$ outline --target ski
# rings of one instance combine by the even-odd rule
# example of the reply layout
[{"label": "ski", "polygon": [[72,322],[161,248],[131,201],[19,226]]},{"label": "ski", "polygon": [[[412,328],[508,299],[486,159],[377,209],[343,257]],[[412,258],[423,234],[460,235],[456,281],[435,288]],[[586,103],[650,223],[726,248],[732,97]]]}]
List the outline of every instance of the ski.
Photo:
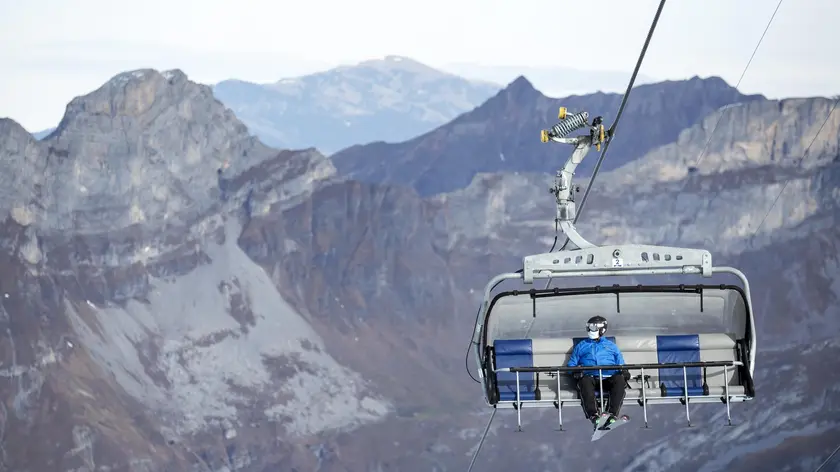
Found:
[{"label": "ski", "polygon": [[600,415],[597,421],[594,426],[593,436],[592,437],[592,441],[596,441],[596,436],[605,424],[610,415],[605,413]]},{"label": "ski", "polygon": [[[605,435],[609,432],[625,424],[630,421],[629,416],[625,415],[621,415],[616,421],[609,425],[605,425],[606,419],[599,419],[599,424],[593,435],[591,440],[592,442],[596,441]],[[607,414],[607,419],[609,416]]]}]

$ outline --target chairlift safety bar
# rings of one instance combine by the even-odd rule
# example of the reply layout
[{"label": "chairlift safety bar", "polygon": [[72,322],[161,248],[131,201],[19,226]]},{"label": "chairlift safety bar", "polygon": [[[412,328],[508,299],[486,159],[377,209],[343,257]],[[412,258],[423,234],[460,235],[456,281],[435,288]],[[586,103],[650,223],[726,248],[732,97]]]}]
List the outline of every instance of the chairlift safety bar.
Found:
[{"label": "chairlift safety bar", "polygon": [[615,370],[652,369],[677,368],[740,366],[744,364],[739,361],[700,361],[698,362],[670,363],[653,363],[610,365],[578,366],[571,367],[567,366],[550,366],[528,367],[508,367],[495,369],[495,372],[549,373],[555,373],[562,372],[564,373],[596,370]]},{"label": "chairlift safety bar", "polygon": [[[516,376],[516,401],[501,401],[496,404],[512,404],[517,413],[517,429],[521,432],[521,410],[527,404],[553,406],[557,407],[559,428],[563,431],[562,408],[564,403],[579,403],[581,400],[564,400],[560,398],[561,387],[560,378],[560,373],[599,369],[599,386],[601,411],[604,411],[604,404],[605,398],[603,384],[603,370],[632,369],[641,369],[641,378],[645,377],[645,369],[682,368],[683,372],[683,395],[679,397],[647,398],[645,386],[641,388],[641,398],[636,399],[642,405],[645,427],[648,427],[647,403],[670,403],[675,400],[680,401],[684,404],[687,423],[691,426],[689,403],[693,400],[699,403],[708,403],[714,401],[720,401],[717,397],[692,395],[688,394],[687,368],[696,367],[724,367],[724,394],[722,400],[726,409],[727,425],[732,426],[730,405],[733,400],[740,401],[745,401],[749,399],[746,395],[730,395],[728,377],[728,368],[743,365],[741,361],[707,361],[699,362],[648,364],[636,364],[568,367],[564,366],[538,367],[512,367],[496,369],[495,372],[513,372]],[[521,400],[520,389],[520,372],[540,372],[555,373],[557,381],[557,400]],[[634,399],[625,397],[625,401]]]}]

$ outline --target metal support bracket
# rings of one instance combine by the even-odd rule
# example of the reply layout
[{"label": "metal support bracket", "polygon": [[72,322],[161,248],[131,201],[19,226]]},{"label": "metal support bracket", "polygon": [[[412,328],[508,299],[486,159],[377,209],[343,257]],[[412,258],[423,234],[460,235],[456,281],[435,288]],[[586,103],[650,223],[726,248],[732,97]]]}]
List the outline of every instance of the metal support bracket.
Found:
[{"label": "metal support bracket", "polygon": [[529,255],[523,258],[523,281],[527,284],[533,283],[534,279],[543,279],[555,277],[575,276],[620,275],[624,273],[628,275],[683,274],[699,274],[705,277],[712,277],[712,256],[708,250],[650,245],[618,245],[616,246],[592,246],[576,250]]}]

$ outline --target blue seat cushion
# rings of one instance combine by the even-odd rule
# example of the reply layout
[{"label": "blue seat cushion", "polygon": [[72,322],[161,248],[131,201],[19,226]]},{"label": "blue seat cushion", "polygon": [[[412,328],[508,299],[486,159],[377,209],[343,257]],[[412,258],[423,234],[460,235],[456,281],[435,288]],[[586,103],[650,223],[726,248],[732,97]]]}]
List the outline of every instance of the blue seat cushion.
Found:
[{"label": "blue seat cushion", "polygon": [[[677,363],[700,362],[700,350],[699,335],[656,335],[658,363]],[[659,368],[659,375],[662,388],[665,396],[684,396],[686,384],[689,395],[704,395],[701,367],[687,367],[685,371],[685,381],[683,368]]]},{"label": "blue seat cushion", "polygon": [[[495,363],[497,369],[515,367],[533,367],[533,347],[531,339],[498,339],[494,341]],[[500,372],[496,375],[500,401],[516,401],[516,373],[510,372]],[[519,400],[536,400],[535,372],[519,372]]]}]

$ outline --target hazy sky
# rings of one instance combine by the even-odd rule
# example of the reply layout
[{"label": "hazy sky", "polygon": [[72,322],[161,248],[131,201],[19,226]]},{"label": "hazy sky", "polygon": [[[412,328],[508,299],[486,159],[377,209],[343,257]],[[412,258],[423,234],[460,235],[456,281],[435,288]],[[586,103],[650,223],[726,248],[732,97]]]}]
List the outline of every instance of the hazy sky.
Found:
[{"label": "hazy sky", "polygon": [[[143,0],[0,0],[0,116],[11,116],[32,132],[56,125],[68,100],[93,90],[121,71],[146,67],[159,69],[180,68],[197,82],[210,83],[233,77],[261,83],[390,54],[407,56],[434,66],[457,62],[536,67],[565,67],[627,71],[629,76],[658,2],[654,0],[547,1],[539,0],[428,0],[417,2],[386,0]],[[734,86],[778,0],[670,0],[665,7],[641,72],[660,79],[720,75]],[[774,97],[840,94],[840,0],[785,0],[740,88]]]}]

